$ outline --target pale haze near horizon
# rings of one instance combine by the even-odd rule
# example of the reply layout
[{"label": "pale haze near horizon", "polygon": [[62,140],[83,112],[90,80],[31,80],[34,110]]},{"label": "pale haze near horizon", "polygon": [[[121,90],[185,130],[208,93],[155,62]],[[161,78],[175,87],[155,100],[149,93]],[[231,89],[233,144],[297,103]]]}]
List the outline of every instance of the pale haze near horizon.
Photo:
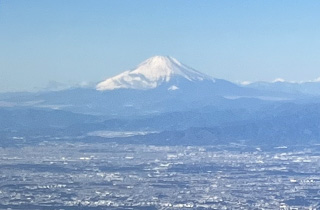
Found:
[{"label": "pale haze near horizon", "polygon": [[270,81],[276,78],[283,78],[289,81],[306,81],[315,79],[320,76],[319,68],[320,64],[320,1],[150,1],[40,1],[30,0],[26,1],[10,0],[1,0],[0,8],[0,92],[33,90],[58,85],[62,83],[69,85],[84,85],[98,82],[132,68],[144,60],[155,55],[168,55],[197,70],[214,77],[234,81]]}]

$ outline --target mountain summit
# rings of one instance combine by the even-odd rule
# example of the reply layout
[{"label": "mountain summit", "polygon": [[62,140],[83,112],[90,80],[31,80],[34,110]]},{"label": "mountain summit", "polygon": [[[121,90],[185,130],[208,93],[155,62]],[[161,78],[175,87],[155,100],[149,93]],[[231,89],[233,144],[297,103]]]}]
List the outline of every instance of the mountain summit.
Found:
[{"label": "mountain summit", "polygon": [[201,73],[181,63],[176,59],[172,57],[168,56],[155,56],[146,60],[139,65],[134,70],[126,71],[114,77],[105,80],[99,83],[96,87],[96,89],[102,91],[107,90],[122,89],[120,88],[129,89],[153,89],[162,85],[168,85],[168,90],[174,90],[179,89],[179,83],[184,82],[182,81],[193,82],[205,81],[216,82],[213,78],[207,75]]}]

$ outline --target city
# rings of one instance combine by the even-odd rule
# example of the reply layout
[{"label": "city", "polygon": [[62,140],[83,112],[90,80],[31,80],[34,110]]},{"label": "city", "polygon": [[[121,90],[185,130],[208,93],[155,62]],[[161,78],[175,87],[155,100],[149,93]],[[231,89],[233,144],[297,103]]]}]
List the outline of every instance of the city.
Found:
[{"label": "city", "polygon": [[319,145],[313,145],[309,147],[287,146],[271,148],[234,144],[211,146],[158,146],[138,144],[119,144],[115,142],[95,143],[68,141],[63,143],[52,141],[43,141],[38,144],[28,145],[21,147],[4,147],[0,149],[1,168],[0,173],[0,209],[74,209],[78,208],[89,209],[93,208],[98,209],[112,208],[117,209],[184,209],[189,208],[208,209],[318,209],[320,198],[320,158]]}]

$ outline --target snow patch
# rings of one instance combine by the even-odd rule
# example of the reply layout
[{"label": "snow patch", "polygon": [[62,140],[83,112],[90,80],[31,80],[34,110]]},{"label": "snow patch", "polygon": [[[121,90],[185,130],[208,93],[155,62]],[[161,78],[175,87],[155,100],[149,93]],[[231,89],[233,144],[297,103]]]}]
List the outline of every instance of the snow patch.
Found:
[{"label": "snow patch", "polygon": [[240,84],[246,86],[244,85],[249,85],[253,82],[249,81],[244,81],[240,82]]},{"label": "snow patch", "polygon": [[167,89],[173,91],[175,90],[178,90],[179,88],[177,86],[174,85],[170,87]]},{"label": "snow patch", "polygon": [[276,78],[276,79],[272,81],[272,83],[281,82],[286,82],[284,79],[280,78]]},{"label": "snow patch", "polygon": [[315,79],[314,78],[313,82],[320,82],[320,77],[319,77]]}]

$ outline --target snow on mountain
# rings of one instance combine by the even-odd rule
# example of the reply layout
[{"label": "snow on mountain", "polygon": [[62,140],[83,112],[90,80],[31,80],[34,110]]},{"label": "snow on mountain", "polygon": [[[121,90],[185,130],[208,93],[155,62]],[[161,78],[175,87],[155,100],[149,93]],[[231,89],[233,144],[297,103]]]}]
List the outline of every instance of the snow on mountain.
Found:
[{"label": "snow on mountain", "polygon": [[272,81],[272,83],[283,82],[281,83],[286,82],[284,79],[280,78],[276,78],[276,79]]},{"label": "snow on mountain", "polygon": [[[128,89],[152,89],[164,84],[173,82],[182,79],[193,82],[196,81],[201,81],[208,80],[206,81],[216,82],[213,78],[207,75],[201,73],[181,63],[173,57],[165,56],[154,56],[141,63],[136,69],[130,71],[126,71],[114,77],[105,80],[99,83],[96,87],[96,89],[101,91],[119,89],[123,88]],[[171,84],[169,90],[174,90],[179,89],[178,84]]]},{"label": "snow on mountain", "polygon": [[177,86],[173,85],[167,89],[173,91],[174,90],[178,90],[179,88]]},{"label": "snow on mountain", "polygon": [[316,95],[320,95],[320,79],[318,78],[313,80],[305,81],[287,81],[283,79],[279,78],[276,79],[270,82],[265,82],[261,81],[259,82],[255,82],[241,83],[242,86],[252,88],[258,90],[277,92],[280,92],[292,94]]}]

